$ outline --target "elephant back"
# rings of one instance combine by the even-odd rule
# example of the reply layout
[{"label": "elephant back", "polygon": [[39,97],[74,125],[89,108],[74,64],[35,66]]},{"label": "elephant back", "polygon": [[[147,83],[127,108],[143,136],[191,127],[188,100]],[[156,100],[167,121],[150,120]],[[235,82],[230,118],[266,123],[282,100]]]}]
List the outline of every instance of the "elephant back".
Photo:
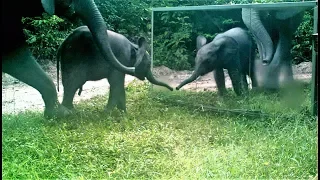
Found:
[{"label": "elephant back", "polygon": [[[105,61],[100,52],[97,45],[96,44],[93,39],[93,37],[88,27],[86,26],[81,26],[77,28],[65,39],[65,40],[61,46],[64,46],[62,51],[66,51],[65,52],[61,54],[82,54],[83,56],[87,56],[88,58],[92,57],[92,61]],[[130,42],[127,38],[120,34],[108,30],[109,42],[111,48],[115,56],[119,61],[125,65],[129,64],[126,60],[130,58],[130,52],[131,46]]]},{"label": "elephant back", "polygon": [[220,35],[227,36],[234,39],[238,44],[239,48],[240,64],[242,68],[242,70],[246,73],[248,73],[249,67],[249,63],[253,62],[255,57],[255,51],[257,47],[256,46],[253,42],[253,38],[251,36],[248,31],[238,27],[237,28],[233,28]]},{"label": "elephant back", "polygon": [[229,30],[224,33],[221,34],[221,35],[230,37],[232,38],[238,43],[240,52],[242,52],[244,54],[248,54],[248,52],[250,52],[254,46],[253,40],[251,36],[249,35],[248,31],[237,27],[238,28],[233,28]]}]

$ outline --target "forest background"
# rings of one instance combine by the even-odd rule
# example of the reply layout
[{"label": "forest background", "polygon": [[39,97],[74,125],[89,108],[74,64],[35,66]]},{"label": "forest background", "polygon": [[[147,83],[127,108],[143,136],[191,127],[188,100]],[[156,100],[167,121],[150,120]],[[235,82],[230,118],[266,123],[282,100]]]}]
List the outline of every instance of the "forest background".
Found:
[{"label": "forest background", "polygon": [[[229,11],[186,11],[154,12],[154,56],[153,65],[158,66],[163,65],[169,68],[177,70],[191,70],[194,65],[194,61],[196,45],[195,41],[198,35],[204,35],[210,41],[214,38],[217,33],[223,32],[234,27],[241,27],[246,28],[241,18],[241,9],[237,10]],[[196,0],[95,0],[96,3],[108,27],[108,29],[124,35],[130,40],[135,43],[139,37],[143,36],[148,39],[149,44],[151,44],[151,7],[158,7],[196,6],[205,5],[215,5],[261,3],[271,3],[284,2],[277,0]],[[24,32],[27,38],[27,42],[38,61],[43,65],[46,60],[55,61],[56,50],[66,37],[76,28],[84,24],[76,18],[69,20],[62,19],[64,17],[50,16],[44,13],[42,17],[28,18],[23,18]],[[294,36],[291,50],[294,64],[311,61],[311,57],[313,25],[313,9],[306,11],[303,20]],[[302,0],[294,0],[294,2],[299,2]]]}]

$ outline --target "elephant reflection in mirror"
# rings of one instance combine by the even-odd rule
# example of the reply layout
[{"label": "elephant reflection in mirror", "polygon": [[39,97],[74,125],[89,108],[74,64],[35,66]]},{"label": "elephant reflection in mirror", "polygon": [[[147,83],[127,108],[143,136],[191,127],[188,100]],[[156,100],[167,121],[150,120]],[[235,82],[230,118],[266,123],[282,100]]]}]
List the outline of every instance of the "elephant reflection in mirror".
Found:
[{"label": "elephant reflection in mirror", "polygon": [[284,84],[292,82],[293,78],[291,54],[291,43],[293,35],[300,24],[302,20],[306,7],[293,7],[295,8],[290,8],[274,10],[268,10],[249,8],[242,8],[242,18],[245,24],[253,35],[258,48],[260,59],[255,62],[255,72],[259,87],[267,89],[279,89],[281,82]]},{"label": "elephant reflection in mirror", "polygon": [[44,116],[47,118],[56,117],[65,117],[71,113],[68,109],[62,106],[58,101],[57,94],[54,83],[51,79],[43,70],[32,55],[26,44],[26,40],[23,32],[22,17],[32,17],[41,16],[44,11],[50,14],[55,14],[59,16],[63,16],[70,19],[75,15],[81,18],[84,24],[88,26],[93,37],[94,41],[99,49],[104,59],[121,72],[135,75],[140,78],[143,76],[142,65],[137,64],[137,72],[133,66],[129,68],[122,65],[116,58],[110,48],[108,34],[106,32],[107,27],[96,5],[93,0],[45,0],[31,1],[23,0],[18,2],[10,0],[2,0],[2,71],[9,74],[14,77],[38,90],[42,96],[45,106]]},{"label": "elephant reflection in mirror", "polygon": [[252,76],[253,66],[249,64],[253,62],[255,54],[255,47],[253,41],[251,37],[245,29],[239,28],[233,28],[225,32],[218,34],[210,43],[206,44],[206,38],[202,36],[197,36],[197,54],[195,60],[195,69],[190,77],[182,82],[176,89],[178,90],[185,85],[210,72],[213,71],[219,94],[222,95],[226,92],[225,82],[225,78],[223,69],[227,69],[231,80],[232,84],[234,90],[237,95],[242,95],[248,91],[248,84],[246,76],[248,74],[251,78],[253,87],[256,87],[256,79]]},{"label": "elephant reflection in mirror", "polygon": [[[116,107],[121,110],[126,111],[126,103],[124,83],[125,77],[125,73],[117,70],[109,63],[105,61],[94,41],[89,29],[85,26],[81,26],[74,30],[64,41],[59,47],[57,55],[57,64],[58,80],[59,78],[59,60],[61,64],[62,83],[64,88],[64,94],[62,104],[63,105],[68,108],[73,109],[73,99],[76,92],[79,88],[79,96],[81,93],[83,84],[87,81],[93,81],[100,80],[104,78],[107,78],[110,85],[109,99],[105,109],[108,111]],[[138,45],[131,43],[127,38],[120,34],[108,30],[106,33],[108,33],[110,46],[116,57],[122,64],[129,67],[133,67],[139,63],[143,70],[143,76],[142,81],[146,77],[151,83],[165,87],[172,91],[174,89],[168,85],[158,80],[154,77],[151,71],[151,62],[150,55],[146,52],[147,44],[145,38],[141,37],[138,41]]]}]

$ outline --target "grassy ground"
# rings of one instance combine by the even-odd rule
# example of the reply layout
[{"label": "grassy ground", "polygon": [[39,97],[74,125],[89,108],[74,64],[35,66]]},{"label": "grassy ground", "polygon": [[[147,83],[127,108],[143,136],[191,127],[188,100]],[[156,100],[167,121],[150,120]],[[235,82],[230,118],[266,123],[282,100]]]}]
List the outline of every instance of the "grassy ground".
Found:
[{"label": "grassy ground", "polygon": [[[102,112],[107,98],[103,96],[79,103],[76,107],[79,112],[75,115],[67,119],[57,120],[43,120],[41,112],[28,112],[17,115],[2,115],[2,179],[41,179],[45,178],[66,179],[169,179],[280,179],[307,179],[317,175],[317,122],[310,114],[310,85],[300,90],[304,95],[300,96],[294,91],[271,94],[252,92],[248,98],[237,98],[232,91],[224,99],[211,92],[170,92],[159,90],[149,92],[147,85],[137,85],[133,83],[127,89],[127,102],[128,114],[123,114],[116,110],[107,116]],[[269,116],[248,116],[214,112],[206,106],[221,108],[231,107],[239,109],[260,110]],[[205,106],[191,106],[187,104],[199,104]]]}]

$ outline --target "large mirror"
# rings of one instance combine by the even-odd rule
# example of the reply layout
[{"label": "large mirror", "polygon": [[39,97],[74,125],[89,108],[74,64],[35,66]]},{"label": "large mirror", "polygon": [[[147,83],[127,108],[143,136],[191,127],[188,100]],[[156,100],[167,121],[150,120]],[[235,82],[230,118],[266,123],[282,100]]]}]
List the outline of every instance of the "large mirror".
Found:
[{"label": "large mirror", "polygon": [[207,103],[212,107],[226,109],[242,109],[248,111],[274,113],[294,110],[311,112],[312,76],[312,44],[314,29],[314,2],[300,3],[249,4],[243,5],[197,6],[153,8],[153,64],[158,72],[162,72],[161,78],[179,91],[186,92],[211,92],[212,99]]}]

